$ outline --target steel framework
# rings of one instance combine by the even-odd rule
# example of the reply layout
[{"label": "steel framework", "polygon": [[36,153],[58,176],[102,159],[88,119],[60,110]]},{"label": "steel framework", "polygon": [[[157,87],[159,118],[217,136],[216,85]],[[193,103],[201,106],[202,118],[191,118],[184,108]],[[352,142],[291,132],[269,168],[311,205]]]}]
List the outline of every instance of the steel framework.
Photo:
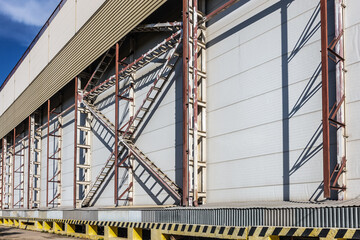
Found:
[{"label": "steel framework", "polygon": [[41,163],[42,141],[42,130],[40,126],[41,124],[41,115],[40,111],[37,111],[29,117],[29,137],[30,141],[29,142],[30,146],[29,148],[28,177],[29,175],[28,184],[28,202],[27,208],[39,208],[40,206],[41,179]]},{"label": "steel framework", "polygon": [[[346,159],[345,150],[337,161],[337,163],[331,174],[330,168],[330,125],[335,127],[341,133],[345,132],[344,114],[345,98],[342,75],[344,70],[343,67],[343,63],[344,59],[342,50],[343,42],[343,34],[342,19],[337,17],[339,19],[336,25],[335,37],[329,44],[328,37],[328,19],[327,0],[320,0],[321,18],[321,46],[322,80],[322,112],[323,134],[323,161],[324,195],[325,198],[331,198],[331,190],[342,191],[346,190],[346,185],[339,185],[339,181],[341,174],[345,171],[346,165]],[[337,82],[337,92],[336,90],[337,100],[331,109],[329,107],[329,65],[328,61],[329,57],[335,62],[340,76],[337,76],[337,79],[341,78],[341,80]],[[337,14],[341,14],[343,6],[342,4],[335,4],[335,9],[337,9]],[[338,147],[340,142],[344,142],[345,134],[340,134],[337,138]]]},{"label": "steel framework", "polygon": [[[55,108],[51,109],[51,103],[50,98],[47,103],[47,165],[47,175],[46,198],[46,208],[50,205],[53,207],[61,205],[61,170],[62,166],[61,162],[62,158],[62,116],[57,116],[53,122],[50,121],[52,114],[59,115],[61,112],[61,104]],[[52,193],[49,200],[49,195],[50,189],[49,184],[52,184]],[[50,148],[50,144],[52,144],[52,149]],[[51,163],[51,168],[49,167]],[[52,138],[52,141],[49,140]]]},{"label": "steel framework", "polygon": [[[102,186],[110,171],[114,170],[114,204],[118,205],[121,200],[130,205],[134,202],[134,184],[133,169],[135,164],[141,164],[170,195],[184,206],[196,206],[206,202],[206,42],[206,22],[240,0],[230,0],[205,16],[205,1],[197,0],[183,0],[183,9],[182,22],[172,22],[141,25],[132,30],[130,37],[122,39],[102,55],[84,88],[80,78],[75,78],[75,103],[63,112],[60,105],[52,109],[50,99],[47,103],[47,123],[41,127],[41,115],[39,111],[28,117],[28,123],[27,208],[36,208],[40,207],[40,190],[42,135],[43,126],[47,126],[47,153],[46,206],[59,206],[61,202],[62,116],[75,107],[74,142],[74,168],[73,201],[74,208],[81,206],[90,206],[92,200]],[[344,6],[342,0],[335,0],[335,37],[329,44],[328,37],[327,0],[320,0],[321,18],[322,109],[323,137],[323,163],[324,197],[330,199],[332,190],[339,192],[345,192],[346,148],[344,70],[343,30],[342,13]],[[149,159],[135,144],[139,130],[153,109],[154,104],[158,101],[182,53],[183,115],[183,157],[182,166],[183,176],[182,189]],[[23,207],[25,203],[25,152],[26,146],[25,137],[19,141],[14,128],[10,146],[7,137],[2,138],[1,159],[1,177],[0,202],[1,208]],[[94,182],[91,182],[91,125],[94,118],[114,135],[114,148]],[[142,69],[150,63],[160,59],[162,63],[144,99],[135,99],[136,72]],[[135,60],[134,40],[131,35],[145,32],[170,32],[170,36]],[[115,106],[115,122],[111,122],[96,106],[95,101],[97,97],[114,86]],[[336,63],[336,102],[330,109],[329,105],[329,58]],[[338,156],[335,167],[331,171],[330,140],[330,126],[337,128],[337,148]],[[127,101],[128,122],[122,123],[119,119],[120,101]],[[126,40],[129,40],[130,55],[120,60],[121,47]],[[119,168],[127,168],[127,185],[119,181]],[[115,74],[103,81],[104,74],[115,60]],[[17,202],[15,202],[15,191],[19,192]],[[19,180],[15,186],[15,181],[19,175]],[[49,199],[49,190],[53,191]]]},{"label": "steel framework", "polygon": [[[133,186],[131,173],[132,159],[137,159],[154,177],[164,187],[176,198],[180,201],[179,187],[168,177],[142,152],[134,145],[134,135],[158,97],[175,65],[179,56],[176,52],[180,44],[181,38],[181,30],[179,30],[139,58],[128,64],[123,64],[126,59],[119,61],[119,50],[120,44],[116,44],[116,74],[84,94],[83,102],[97,120],[101,122],[110,132],[114,133],[115,141],[114,151],[110,155],[105,165],[92,185],[88,194],[82,203],[82,206],[88,206],[112,168],[115,164],[115,177],[114,204],[117,205],[119,200],[127,200],[131,205],[132,198],[131,194]],[[135,112],[134,95],[133,91],[135,78],[134,77],[135,73],[138,69],[142,68],[159,57],[165,57],[165,62],[153,81],[153,85],[149,90],[144,99]],[[115,97],[115,124],[105,117],[90,101],[98,95],[115,85]],[[129,121],[119,127],[119,114],[118,109],[120,100],[131,101],[130,108]],[[118,176],[118,168],[125,166],[129,171],[128,179],[129,179],[128,185],[123,192],[119,195]],[[125,83],[123,90],[119,91],[119,82],[121,81]],[[119,71],[119,65],[125,66]],[[123,198],[126,193],[129,193],[127,197]],[[173,25],[169,23],[169,28]]]},{"label": "steel framework", "polygon": [[204,1],[190,0],[186,5],[187,8],[186,21],[183,26],[187,25],[187,30],[188,34],[182,41],[186,43],[187,49],[185,53],[188,59],[187,63],[183,65],[187,76],[187,84],[185,92],[187,92],[186,101],[185,105],[187,108],[188,125],[186,127],[187,131],[186,135],[187,141],[187,153],[186,157],[188,177],[188,189],[187,198],[184,205],[196,205],[206,203],[206,114],[206,33],[205,22],[200,23],[199,20],[204,19],[204,15],[199,9],[199,3],[201,3],[201,8],[205,9]]},{"label": "steel framework", "polygon": [[4,179],[4,187],[5,185],[4,194],[4,199],[3,208],[6,209],[13,208],[12,202],[13,194],[12,182],[13,180],[12,176],[14,175],[12,173],[13,157],[11,149],[11,145],[9,145],[7,137],[6,136],[3,140],[4,162]]},{"label": "steel framework", "polygon": [[[17,138],[21,137],[22,134],[16,135],[16,129],[14,129],[13,142],[13,154],[14,158],[13,165],[13,181],[14,207],[16,207],[20,208],[24,207],[25,183],[25,150],[27,147],[25,144],[25,139],[23,138],[18,141],[17,142]],[[15,203],[15,191],[17,191],[17,200]]]},{"label": "steel framework", "polygon": [[0,190],[0,209],[3,209],[3,200],[4,184],[4,152],[3,139],[0,140],[1,147],[0,158],[0,173],[1,171],[0,180],[0,185],[1,183]]},{"label": "steel framework", "polygon": [[75,78],[75,104],[74,139],[74,182],[74,208],[76,208],[78,203],[86,196],[89,190],[90,185],[91,181],[91,123],[92,119],[90,111],[86,110],[81,104],[81,99],[83,93],[81,89],[81,83],[80,78]]}]

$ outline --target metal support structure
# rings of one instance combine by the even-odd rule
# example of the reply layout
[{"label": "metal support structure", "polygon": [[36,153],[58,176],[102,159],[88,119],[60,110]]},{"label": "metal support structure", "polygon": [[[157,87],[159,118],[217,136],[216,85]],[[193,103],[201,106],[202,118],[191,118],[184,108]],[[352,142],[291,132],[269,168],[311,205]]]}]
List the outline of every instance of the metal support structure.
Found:
[{"label": "metal support structure", "polygon": [[30,207],[30,199],[31,185],[30,181],[31,169],[31,159],[33,148],[32,143],[33,145],[33,140],[31,134],[32,128],[31,120],[31,116],[29,116],[28,119],[28,150],[27,173],[27,207],[25,208],[29,209]]},{"label": "metal support structure", "polygon": [[119,152],[118,154],[119,146],[119,135],[118,131],[119,127],[119,98],[119,50],[119,45],[120,44],[116,43],[115,68],[115,130],[114,134],[115,134],[114,148],[115,168],[115,173],[114,180],[115,178],[114,191],[114,203],[116,207],[118,203],[118,160]]},{"label": "metal support structure", "polygon": [[78,147],[77,145],[78,141],[78,136],[77,138],[78,130],[77,131],[78,123],[78,114],[79,116],[78,109],[79,105],[78,92],[78,77],[75,77],[75,90],[74,99],[75,103],[74,120],[74,156],[73,179],[73,208],[76,208],[77,202],[77,165]]},{"label": "metal support structure", "polygon": [[[138,129],[143,123],[148,113],[154,105],[154,103],[159,96],[175,66],[180,55],[176,52],[180,44],[182,31],[179,30],[134,61],[126,65],[124,60],[119,61],[119,56],[117,56],[116,66],[123,65],[122,70],[116,69],[116,74],[112,76],[84,94],[84,98],[83,103],[96,119],[106,127],[110,132],[114,133],[116,147],[107,160],[105,165],[100,172],[95,181],[91,186],[89,193],[83,201],[81,206],[89,206],[91,201],[100,188],[114,165],[116,173],[115,179],[118,179],[118,167],[122,166],[128,159],[132,157],[142,164],[145,168],[178,202],[181,198],[179,187],[165,174],[143,153],[137,148],[133,142]],[[132,118],[126,123],[119,128],[118,117],[118,112],[115,113],[116,123],[114,124],[101,113],[90,101],[111,87],[115,86],[116,110],[119,106],[117,102],[121,100],[132,101],[131,97],[125,97],[124,94],[127,93],[131,96],[132,87],[129,79],[134,78],[134,72],[144,67],[154,60],[163,58],[165,60],[161,68],[155,78],[152,85],[141,104],[140,103]],[[119,185],[115,186],[114,193],[114,202],[116,205],[119,199],[123,200],[124,193],[128,193],[127,201],[133,186],[131,182],[122,194],[118,194]],[[119,85],[120,81],[124,82],[123,90],[119,95]],[[129,83],[127,86],[125,80]],[[119,162],[119,158],[123,159]]]},{"label": "metal support structure", "polygon": [[[345,62],[344,49],[344,20],[343,22],[344,14],[344,9],[345,5],[343,0],[335,0],[335,35],[338,40],[338,44],[336,44],[334,50],[337,54],[339,61],[337,61],[336,72],[336,97],[338,104],[339,109],[336,117],[339,123],[345,123],[345,110],[345,71],[344,66],[345,68],[344,60]],[[341,200],[346,199],[346,160],[346,143],[347,133],[345,124],[337,130],[337,155],[337,163],[338,169],[335,168],[333,173],[337,172],[338,178],[334,180],[332,185],[333,189],[337,187],[342,187],[337,198]]]},{"label": "metal support structure", "polygon": [[331,193],[330,188],[330,151],[329,128],[329,104],[328,81],[328,56],[327,52],[328,44],[328,32],[327,27],[328,29],[327,18],[327,0],[320,0],[321,16],[321,44],[322,78],[322,116],[323,122],[322,120],[323,128],[323,170],[324,192],[324,198],[330,198]]},{"label": "metal support structure", "polygon": [[[61,106],[51,109],[51,103],[49,98],[48,102],[47,113],[47,174],[46,199],[46,207],[52,206],[53,207],[61,205],[61,174],[62,146],[62,117],[57,117],[55,121],[50,124],[51,115],[53,114],[58,115],[61,111]],[[51,197],[49,200],[49,184],[52,184],[52,192]],[[53,146],[50,152],[50,143]],[[49,141],[52,136],[53,141],[51,142]],[[59,108],[58,112],[55,111]],[[51,168],[49,167],[51,162]]]},{"label": "metal support structure", "polygon": [[7,137],[4,137],[3,141],[4,161],[4,192],[3,209],[8,209],[13,208],[11,204],[13,195],[12,192],[12,180],[13,182],[12,173],[13,157],[11,153],[11,148],[8,143]]},{"label": "metal support structure", "polygon": [[[320,0],[321,18],[321,48],[322,70],[322,112],[323,134],[323,166],[324,198],[331,198],[331,190],[335,190],[341,192],[345,191],[346,187],[344,184],[344,180],[339,184],[340,175],[344,172],[346,164],[345,139],[345,121],[344,117],[345,97],[343,75],[343,63],[344,59],[343,54],[343,36],[342,17],[336,17],[335,27],[336,25],[335,37],[329,44],[328,37],[327,0]],[[328,61],[329,57],[335,62],[337,70],[336,71],[337,76],[336,91],[336,98],[337,100],[333,107],[329,110],[329,76]],[[337,128],[337,136],[338,155],[337,164],[331,174],[330,165],[330,135],[329,131],[330,125]],[[342,13],[341,4],[338,10],[335,4],[335,11],[341,11]],[[343,199],[344,195],[339,198]]]},{"label": "metal support structure", "polygon": [[11,208],[14,208],[15,190],[15,166],[16,162],[15,153],[16,150],[15,150],[16,128],[14,128],[13,131],[12,146],[11,150],[12,160],[12,166],[11,164],[12,170],[12,179],[11,186],[12,192],[11,190],[12,195],[11,202]]},{"label": "metal support structure", "polygon": [[183,59],[183,107],[186,111],[184,121],[184,135],[183,144],[187,143],[183,147],[183,187],[186,191],[187,197],[183,197],[183,206],[203,204],[206,202],[206,54],[206,33],[205,22],[199,22],[198,19],[204,19],[203,14],[199,11],[198,0],[188,0],[183,6],[188,8],[184,10],[184,24],[183,22],[184,34],[183,45],[184,56]]},{"label": "metal support structure", "polygon": [[1,139],[0,142],[1,146],[0,161],[0,169],[1,173],[0,180],[0,209],[3,209],[4,189],[4,158],[5,154],[4,153],[4,147],[3,143],[4,139]]},{"label": "metal support structure", "polygon": [[205,23],[234,4],[241,0],[230,0],[205,16],[199,9],[200,6],[205,11],[205,1],[193,0],[183,0],[183,96],[183,186],[182,205],[187,206],[194,204],[205,203],[206,199],[206,28]]},{"label": "metal support structure", "polygon": [[[133,171],[134,171],[135,158],[133,154],[129,153],[128,154],[128,164],[127,168],[128,172],[128,187],[124,192],[128,192],[128,197],[124,200],[128,201],[128,205],[133,205],[134,197],[134,175]],[[133,118],[134,120],[134,117],[136,113],[135,82],[136,76],[136,71],[132,73],[129,79],[129,99],[130,99],[128,107],[129,117],[129,124]],[[135,41],[134,37],[130,37],[130,51],[132,54],[129,58],[130,62],[134,61],[135,49]],[[132,125],[129,125],[131,133],[135,131],[135,127],[134,124],[130,124]],[[122,196],[121,197],[120,195],[119,200],[121,200]]]},{"label": "metal support structure", "polygon": [[40,126],[41,124],[41,114],[38,110],[30,116],[30,145],[29,158],[30,170],[29,174],[30,178],[29,183],[29,193],[30,191],[29,200],[29,208],[39,208],[40,206],[41,179],[41,163],[42,141],[42,130]]},{"label": "metal support structure", "polygon": [[[125,204],[132,205],[133,203],[133,180],[134,182],[133,176],[134,156],[129,150],[125,156],[120,156],[119,155],[119,134],[124,133],[123,128],[128,125],[129,132],[132,133],[134,132],[134,123],[133,121],[135,113],[135,71],[130,74],[128,80],[126,84],[128,86],[125,91],[119,92],[119,67],[125,60],[120,61],[119,54],[120,47],[118,43],[116,45],[116,57],[115,68],[116,70],[115,77],[115,128],[117,133],[115,137],[115,148],[114,150],[116,158],[115,163],[115,190],[114,188],[115,195],[115,199],[114,199],[116,207],[119,203],[119,201],[125,201]],[[120,99],[125,100],[129,102],[128,107],[129,116],[129,120],[125,126],[119,128],[119,103]],[[119,194],[120,187],[119,184],[119,168],[127,169],[128,187]],[[132,36],[130,39],[130,51],[131,55],[127,59],[132,63],[134,59],[134,39]],[[128,97],[123,96],[126,93],[128,93]],[[124,158],[119,161],[119,160],[122,157]],[[126,195],[127,193],[127,197],[123,197]]]},{"label": "metal support structure", "polygon": [[189,172],[188,174],[189,167],[188,156],[189,152],[188,145],[188,105],[189,107],[188,98],[189,100],[188,93],[189,59],[188,49],[189,41],[188,43],[189,35],[189,30],[188,32],[189,24],[189,11],[188,0],[183,0],[183,38],[182,43],[183,41],[183,91],[182,95],[183,101],[183,155],[182,171],[183,175],[182,205],[187,206],[189,205]]},{"label": "metal support structure", "polygon": [[341,200],[346,199],[346,136],[345,113],[345,76],[344,63],[345,59],[344,54],[344,37],[343,14],[344,5],[342,0],[334,0],[335,18],[335,36],[328,46],[328,56],[336,65],[336,101],[329,114],[329,124],[337,129],[337,135],[336,139],[337,145],[337,159],[335,167],[330,176],[330,189],[338,192],[337,198]]},{"label": "metal support structure", "polygon": [[[16,131],[14,128],[13,149],[14,162],[13,165],[13,192],[14,196],[13,198],[14,206],[12,207],[16,207],[20,208],[24,207],[25,189],[25,149],[27,148],[25,144],[25,139],[23,138],[18,141],[16,140],[23,134],[16,135]],[[15,196],[17,196],[17,199],[15,203],[15,200]],[[17,194],[14,193],[17,192]]]},{"label": "metal support structure", "polygon": [[75,79],[75,110],[74,133],[74,198],[73,207],[77,209],[78,205],[87,194],[89,190],[91,182],[91,120],[92,120],[90,111],[86,110],[82,105],[82,98],[83,92],[81,89],[81,80],[78,76]]}]

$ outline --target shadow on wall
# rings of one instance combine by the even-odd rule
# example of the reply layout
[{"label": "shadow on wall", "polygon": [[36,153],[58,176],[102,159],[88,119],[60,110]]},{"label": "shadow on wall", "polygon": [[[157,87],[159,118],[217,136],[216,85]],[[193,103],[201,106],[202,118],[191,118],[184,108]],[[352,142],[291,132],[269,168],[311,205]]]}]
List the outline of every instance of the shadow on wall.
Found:
[{"label": "shadow on wall", "polygon": [[[177,200],[171,194],[171,192],[166,189],[156,181],[156,177],[148,170],[146,168],[141,161],[138,161],[133,171],[136,182],[140,185],[156,204],[161,205],[165,203],[168,199],[172,198],[176,204]],[[92,123],[94,137],[95,136],[111,153],[113,151],[114,143],[114,133],[108,129],[100,122],[95,117]],[[145,120],[140,126],[134,138],[134,143],[136,141],[152,117],[171,87],[175,82],[176,78],[172,77],[168,82],[166,87],[163,89],[159,98],[152,107]],[[162,66],[158,66],[136,80],[136,91],[150,86],[156,77],[158,72]],[[113,180],[114,174],[114,170],[112,169],[95,198],[92,202],[95,204],[99,199],[101,195],[109,184]],[[97,104],[98,109],[102,110],[114,104],[114,97],[112,93],[111,95],[99,101]],[[120,114],[120,127],[128,121],[128,107],[125,106]],[[121,189],[128,183],[126,181],[128,174],[126,170],[121,177],[119,187]],[[182,160],[181,156],[176,156],[176,165]],[[164,192],[168,193],[165,198],[160,199],[160,194]],[[182,94],[177,92],[182,89],[176,88],[176,96],[181,95]],[[124,153],[119,159],[123,159],[128,154]],[[157,190],[155,186],[160,185],[160,190]],[[181,176],[176,176],[176,180],[181,179]],[[143,176],[148,176],[144,179],[142,179]],[[177,138],[182,137],[177,134]],[[123,89],[128,88],[125,85]],[[180,66],[178,63],[176,67]],[[182,125],[180,124],[176,123],[176,125]],[[153,183],[149,185],[150,181]],[[175,127],[178,129],[178,126]]]},{"label": "shadow on wall", "polygon": [[[321,89],[321,79],[319,79],[321,71],[321,62],[317,67],[298,98],[294,106],[290,110],[289,103],[289,64],[315,34],[316,32],[320,31],[320,2],[316,7],[305,25],[303,30],[294,46],[292,50],[289,50],[288,35],[288,10],[295,0],[281,0],[279,1],[242,22],[214,38],[207,43],[207,47],[209,48],[256,22],[275,12],[280,10],[281,34],[281,56],[282,96],[282,147],[283,169],[283,194],[282,199],[285,201],[291,201],[290,186],[290,177],[322,150],[322,142],[316,146],[316,144],[322,135],[322,122],[315,131],[292,167],[290,167],[290,119],[295,116],[300,109]],[[212,20],[208,25],[210,25],[231,12],[241,7],[249,1],[241,1]],[[333,26],[331,23],[333,19],[331,5],[330,3],[328,11],[329,35],[334,33]],[[334,103],[336,99],[335,92],[335,86],[332,84],[329,91],[329,102],[331,107]],[[336,144],[331,149],[331,169],[336,165]],[[334,74],[331,74],[332,69],[334,69],[334,64],[329,63],[329,67],[330,77],[329,82],[333,82]],[[322,187],[322,182],[311,198],[312,200],[315,195],[319,200],[319,191]],[[336,129],[331,129],[330,135],[334,138],[336,135]]]}]

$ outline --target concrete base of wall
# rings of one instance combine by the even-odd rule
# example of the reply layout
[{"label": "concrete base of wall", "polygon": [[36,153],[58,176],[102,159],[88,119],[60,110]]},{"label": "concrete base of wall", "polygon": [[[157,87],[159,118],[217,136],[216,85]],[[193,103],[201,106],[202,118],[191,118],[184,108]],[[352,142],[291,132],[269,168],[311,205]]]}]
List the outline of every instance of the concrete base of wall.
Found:
[{"label": "concrete base of wall", "polygon": [[360,206],[333,206],[327,205],[306,207],[302,205],[294,207],[262,207],[242,208],[228,207],[224,208],[208,207],[190,208],[176,207],[162,208],[164,207],[146,208],[133,207],[121,208],[113,208],[63,209],[31,210],[20,209],[16,210],[0,210],[0,223],[9,226],[38,231],[44,231],[78,237],[94,239],[159,239],[164,240],[181,238],[181,236],[194,237],[200,237],[220,239],[277,239],[282,236],[289,237],[315,237],[327,239],[360,239]]}]

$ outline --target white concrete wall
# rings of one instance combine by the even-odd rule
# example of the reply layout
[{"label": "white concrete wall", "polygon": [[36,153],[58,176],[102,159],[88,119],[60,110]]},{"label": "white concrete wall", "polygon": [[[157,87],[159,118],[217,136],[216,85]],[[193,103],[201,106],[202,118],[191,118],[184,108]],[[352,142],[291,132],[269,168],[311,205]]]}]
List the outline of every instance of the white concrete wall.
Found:
[{"label": "white concrete wall", "polygon": [[346,0],[345,17],[345,68],[347,71],[345,76],[346,96],[346,107],[347,139],[347,180],[346,184],[347,188],[347,198],[351,199],[354,198],[359,197],[360,171],[359,161],[360,149],[360,132],[358,120],[360,116],[360,82],[359,84],[360,69],[360,17],[357,10],[360,6],[360,2],[355,0]]},{"label": "white concrete wall", "polygon": [[[315,91],[314,95],[305,99],[303,93],[311,92],[321,81],[321,75],[313,76],[317,71],[321,60],[320,45],[320,29],[315,25],[319,23],[318,1],[262,1],[252,0],[234,9],[230,13],[211,22],[208,28],[208,53],[207,57],[208,81],[207,117],[208,131],[208,154],[207,183],[208,203],[260,200],[309,200],[322,181],[322,152],[316,149],[322,142],[321,134],[316,134],[321,121],[321,91]],[[307,34],[313,31],[313,35]]]},{"label": "white concrete wall", "polygon": [[43,33],[26,58],[25,58],[1,92],[5,101],[0,101],[0,117],[7,109],[21,94],[53,58],[75,34],[81,27],[96,11],[104,2],[106,0],[67,0],[58,13]]}]

